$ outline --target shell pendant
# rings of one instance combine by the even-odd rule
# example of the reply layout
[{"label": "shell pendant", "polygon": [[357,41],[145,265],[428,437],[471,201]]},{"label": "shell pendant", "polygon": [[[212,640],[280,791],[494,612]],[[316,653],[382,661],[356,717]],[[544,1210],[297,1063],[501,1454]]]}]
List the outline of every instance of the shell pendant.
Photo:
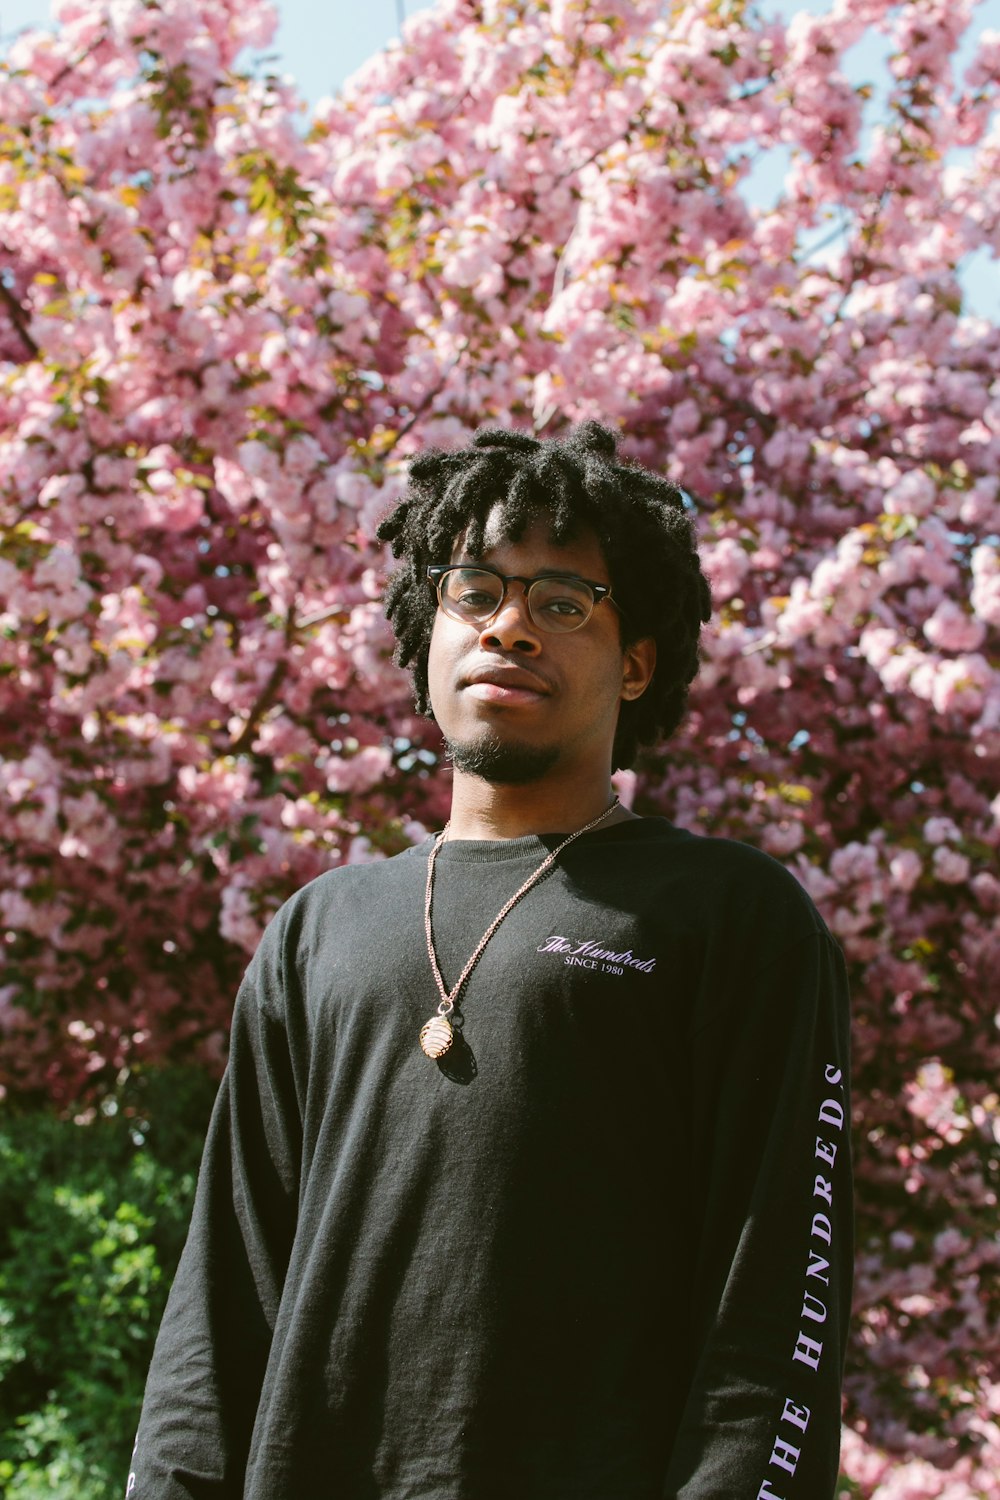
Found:
[{"label": "shell pendant", "polygon": [[453,1028],[445,1016],[435,1014],[422,1027],[419,1035],[420,1045],[425,1055],[432,1059],[441,1058],[451,1047],[454,1040]]}]

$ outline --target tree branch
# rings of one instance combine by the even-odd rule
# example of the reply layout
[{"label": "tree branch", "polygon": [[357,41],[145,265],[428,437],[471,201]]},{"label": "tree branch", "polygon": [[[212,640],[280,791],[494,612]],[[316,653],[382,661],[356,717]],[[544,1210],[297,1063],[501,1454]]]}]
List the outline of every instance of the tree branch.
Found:
[{"label": "tree branch", "polygon": [[101,44],[108,39],[108,32],[104,31],[96,38],[75,58],[67,62],[64,66],[52,79],[47,86],[49,90],[55,89],[68,77],[72,76],[89,57],[93,55]]},{"label": "tree branch", "polygon": [[426,412],[435,399],[446,388],[451,377],[460,364],[463,356],[469,350],[467,341],[441,376],[439,382],[427,392],[420,402],[411,412],[408,418],[396,431],[390,443],[386,445],[382,456],[392,452],[402,438],[407,434]]},{"label": "tree branch", "polygon": [[286,617],[284,635],[285,653],[274,665],[265,685],[253,706],[241,730],[230,746],[230,754],[239,754],[249,749],[260,722],[277,698],[288,671],[288,653],[296,635],[298,624],[292,607]]},{"label": "tree branch", "polygon": [[28,328],[24,310],[4,281],[0,278],[0,299],[6,307],[13,325],[33,359],[40,355],[40,347],[31,334]]}]

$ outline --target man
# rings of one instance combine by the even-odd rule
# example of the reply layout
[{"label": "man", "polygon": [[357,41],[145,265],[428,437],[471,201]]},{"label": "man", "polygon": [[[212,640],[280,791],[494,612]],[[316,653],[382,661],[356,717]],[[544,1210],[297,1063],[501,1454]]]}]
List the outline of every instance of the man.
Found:
[{"label": "man", "polygon": [[845,989],[841,956],[805,894],[784,868],[752,849],[632,815],[612,799],[611,771],[679,722],[709,600],[678,491],[658,477],[617,461],[612,433],[589,423],[559,442],[488,430],[466,452],[425,454],[413,463],[408,494],[380,529],[402,564],[389,582],[386,607],[422,708],[432,709],[455,767],[451,819],[443,834],[389,861],[330,871],[287,902],[267,930],[237,998],[229,1066],[210,1129],[191,1231],[156,1346],[128,1489],[134,1500],[245,1496],[249,1500],[681,1500],[829,1500],[835,1487],[851,1250]]}]

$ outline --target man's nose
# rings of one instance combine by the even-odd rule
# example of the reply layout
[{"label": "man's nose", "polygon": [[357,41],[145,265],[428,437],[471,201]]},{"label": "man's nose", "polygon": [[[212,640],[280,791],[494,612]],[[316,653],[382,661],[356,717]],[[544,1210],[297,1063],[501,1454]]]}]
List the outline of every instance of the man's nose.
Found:
[{"label": "man's nose", "polygon": [[533,655],[541,651],[541,643],[538,630],[529,615],[525,585],[516,582],[508,584],[506,596],[498,612],[480,631],[480,642],[484,647]]}]

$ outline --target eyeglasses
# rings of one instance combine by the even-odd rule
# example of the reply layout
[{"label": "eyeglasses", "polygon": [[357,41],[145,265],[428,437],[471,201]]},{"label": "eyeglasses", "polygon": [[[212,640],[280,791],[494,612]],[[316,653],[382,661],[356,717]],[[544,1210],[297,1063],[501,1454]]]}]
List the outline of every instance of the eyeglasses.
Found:
[{"label": "eyeglasses", "polygon": [[529,618],[538,629],[548,633],[568,633],[586,624],[598,603],[606,601],[619,608],[608,586],[571,575],[544,575],[533,578],[502,574],[491,568],[460,565],[443,566],[434,565],[427,568],[427,577],[436,589],[439,604],[443,612],[452,618],[477,627],[488,624],[499,612],[505,602],[510,584],[517,583],[523,586]]}]

